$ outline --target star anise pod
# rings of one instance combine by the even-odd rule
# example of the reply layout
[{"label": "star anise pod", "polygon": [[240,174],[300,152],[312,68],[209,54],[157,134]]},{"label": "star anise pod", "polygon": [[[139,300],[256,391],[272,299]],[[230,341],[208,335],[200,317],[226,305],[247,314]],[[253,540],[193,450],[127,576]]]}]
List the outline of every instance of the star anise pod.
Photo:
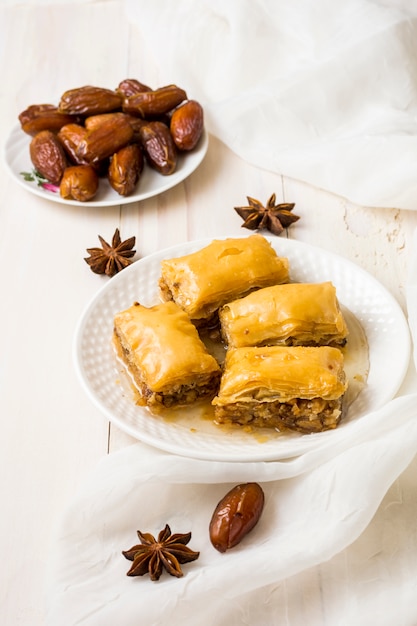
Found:
[{"label": "star anise pod", "polygon": [[276,195],[273,193],[264,207],[259,200],[247,196],[249,206],[245,207],[235,207],[236,212],[245,220],[242,226],[251,230],[261,230],[266,229],[276,235],[280,235],[284,229],[288,227],[293,223],[297,221],[300,217],[291,213],[295,205],[294,203],[284,203],[276,204]]},{"label": "star anise pod", "polygon": [[136,238],[134,236],[122,242],[120,236],[119,229],[116,229],[112,239],[112,244],[107,243],[100,235],[97,235],[103,248],[88,248],[87,251],[90,256],[84,259],[88,264],[93,272],[99,274],[105,274],[111,277],[132,263],[131,259],[134,255],[136,251],[132,249],[134,247]]},{"label": "star anise pod", "polygon": [[134,562],[127,574],[129,576],[142,576],[148,572],[152,581],[158,581],[164,569],[171,575],[177,577],[182,577],[183,573],[180,565],[198,559],[200,553],[190,549],[187,545],[191,538],[191,532],[184,534],[171,534],[171,529],[167,523],[165,528],[160,531],[157,539],[149,533],[143,533],[138,530],[137,533],[141,543],[121,553],[128,559]]}]

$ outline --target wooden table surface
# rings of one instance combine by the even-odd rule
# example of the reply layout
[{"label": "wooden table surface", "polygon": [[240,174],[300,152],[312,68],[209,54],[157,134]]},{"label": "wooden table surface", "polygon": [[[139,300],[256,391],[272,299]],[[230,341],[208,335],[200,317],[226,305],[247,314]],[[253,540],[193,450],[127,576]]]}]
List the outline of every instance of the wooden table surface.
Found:
[{"label": "wooden table surface", "polygon": [[[86,248],[98,245],[98,233],[108,240],[118,226],[123,239],[135,235],[138,257],[193,239],[245,234],[233,207],[245,204],[247,194],[265,201],[275,191],[279,200],[294,202],[301,219],[283,235],[339,254],[371,273],[396,297],[405,312],[405,292],[412,234],[417,225],[417,212],[355,206],[347,200],[280,175],[255,168],[237,157],[218,139],[211,135],[208,153],[201,165],[186,181],[158,196],[141,202],[102,208],[58,204],[27,192],[13,180],[3,166],[0,170],[0,264],[2,275],[0,316],[3,332],[0,353],[0,503],[0,623],[5,626],[41,626],[45,620],[44,580],[53,529],[60,513],[93,468],[106,455],[132,443],[132,439],[111,425],[89,401],[76,378],[71,355],[74,330],[85,305],[109,278],[92,274],[84,260]],[[55,101],[66,89],[91,84],[113,88],[124,78],[133,77],[158,86],[158,70],[135,30],[125,19],[122,3],[115,0],[44,3],[6,0],[0,3],[1,140],[4,144],[19,115],[29,104]],[[340,583],[355,591],[348,569],[354,569],[356,556],[367,554],[368,569],[356,571],[359,581],[384,578],[387,588],[400,584],[403,575],[417,577],[417,552],[416,515],[417,461],[390,488],[374,521],[357,542],[334,560]],[[320,566],[287,583],[281,591],[283,602],[288,602],[291,625],[291,596],[298,591],[308,624],[331,624],[324,617],[336,601],[337,585],[320,585]],[[386,528],[398,528],[398,545],[384,545],[382,540]],[[381,542],[376,562],[371,548]]]}]

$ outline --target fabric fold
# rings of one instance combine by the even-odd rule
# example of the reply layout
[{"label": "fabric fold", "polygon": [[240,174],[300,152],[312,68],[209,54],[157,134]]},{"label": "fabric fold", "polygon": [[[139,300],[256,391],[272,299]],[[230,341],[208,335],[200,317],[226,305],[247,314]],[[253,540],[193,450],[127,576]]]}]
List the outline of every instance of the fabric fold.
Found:
[{"label": "fabric fold", "polygon": [[416,209],[417,175],[417,77],[414,61],[417,54],[417,9],[394,0],[376,3],[370,0],[308,2],[297,0],[289,5],[285,0],[264,0],[216,2],[181,0],[172,6],[161,0],[143,5],[132,0],[126,0],[126,11],[131,24],[140,31],[157,63],[162,83],[175,82],[185,87],[190,98],[198,99],[205,107],[207,128],[239,156],[253,165],[297,179],[347,198],[361,206]]},{"label": "fabric fold", "polygon": [[[133,626],[141,615],[142,623],[163,624],[168,612],[172,624],[191,624],[202,603],[210,604],[210,615],[199,615],[198,622],[203,625],[227,623],[221,620],[230,613],[235,621],[248,611],[254,592],[261,603],[265,601],[269,607],[266,616],[273,620],[274,606],[268,600],[271,586],[329,559],[357,539],[370,522],[388,488],[412,460],[417,449],[417,394],[395,400],[374,414],[375,422],[367,435],[347,442],[339,454],[337,447],[325,458],[306,461],[302,472],[296,462],[214,463],[174,456],[138,443],[105,457],[63,515],[55,542],[49,576],[49,624],[71,625],[85,621],[90,625],[110,626],[122,618],[124,626]],[[156,585],[146,578],[131,579],[126,576],[128,565],[120,553],[134,542],[137,529],[156,533],[168,522],[174,532],[192,532],[191,547],[202,552],[199,560],[184,567],[185,574],[182,579],[173,579],[167,575]],[[215,505],[233,484],[256,479],[263,487],[267,497],[264,512],[256,528],[238,547],[225,554],[217,553],[209,542],[208,524]],[[388,427],[378,430],[378,419]]]}]

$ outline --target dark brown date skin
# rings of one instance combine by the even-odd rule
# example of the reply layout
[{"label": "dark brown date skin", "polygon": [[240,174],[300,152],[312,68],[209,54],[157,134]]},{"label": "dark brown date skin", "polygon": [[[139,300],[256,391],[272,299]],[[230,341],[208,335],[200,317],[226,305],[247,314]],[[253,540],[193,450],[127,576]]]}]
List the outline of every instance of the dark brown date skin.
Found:
[{"label": "dark brown date skin", "polygon": [[80,165],[76,166],[70,166],[65,171],[60,184],[60,194],[63,199],[73,199],[81,202],[85,202],[92,199],[97,194],[99,183],[99,178],[97,173],[93,167],[88,165]]},{"label": "dark brown date skin", "polygon": [[84,121],[84,125],[87,131],[91,132],[96,130],[104,124],[108,125],[109,124],[122,118],[125,120],[129,118],[129,116],[121,112],[110,112],[91,116],[87,117]]},{"label": "dark brown date skin", "polygon": [[67,90],[61,97],[58,107],[59,111],[67,114],[89,116],[98,114],[111,112],[121,108],[123,99],[122,95],[108,89],[88,85],[79,88]]},{"label": "dark brown date skin", "polygon": [[125,113],[119,112],[111,113],[103,114],[87,117],[84,123],[86,130],[90,132],[97,129],[104,124],[109,124],[113,121],[122,119],[130,124],[133,131],[132,141],[139,141],[139,132],[141,127],[145,125],[148,122],[142,118]]},{"label": "dark brown date skin", "polygon": [[67,124],[61,128],[57,135],[65,150],[71,163],[78,165],[83,165],[88,163],[79,157],[77,152],[80,144],[85,138],[87,131],[83,125],[72,123],[71,124]]},{"label": "dark brown date skin", "polygon": [[138,182],[143,169],[144,161],[142,150],[138,144],[130,144],[117,152],[112,156],[108,171],[108,179],[111,186],[116,192],[123,196],[129,196],[134,190]]},{"label": "dark brown date skin", "polygon": [[123,111],[130,114],[137,115],[143,118],[147,118],[166,113],[172,110],[187,98],[186,92],[175,85],[169,85],[155,90],[138,92],[124,99],[123,104]]},{"label": "dark brown date skin", "polygon": [[65,170],[68,165],[64,149],[57,137],[52,131],[44,130],[36,134],[30,142],[29,150],[32,163],[37,171],[46,179],[55,185],[59,185]]},{"label": "dark brown date skin", "polygon": [[22,130],[29,135],[34,136],[39,132],[43,130],[49,130],[53,132],[58,132],[63,125],[78,121],[77,118],[73,116],[59,112],[56,106],[49,104],[42,104],[38,105],[31,105],[19,114],[18,118],[20,122]]},{"label": "dark brown date skin", "polygon": [[149,91],[153,91],[150,87],[142,83],[136,79],[125,79],[121,81],[115,91],[120,94],[125,98],[135,94]]},{"label": "dark brown date skin", "polygon": [[105,159],[112,156],[116,152],[123,147],[129,144],[135,134],[131,125],[124,116],[114,116],[106,116],[105,120],[91,130],[87,130],[85,137],[79,144],[77,151],[77,157],[84,160],[90,164],[96,164]]},{"label": "dark brown date skin", "polygon": [[252,530],[257,523],[263,510],[264,504],[264,493],[259,484],[254,482],[241,484],[236,486],[227,493],[218,504],[214,512],[209,525],[209,530],[210,540],[212,544],[219,552],[223,553],[239,544],[244,537]]},{"label": "dark brown date skin", "polygon": [[203,108],[196,100],[189,100],[177,108],[172,114],[170,122],[170,130],[175,144],[178,149],[182,151],[188,151],[193,149],[197,144],[203,132],[204,120]]},{"label": "dark brown date skin", "polygon": [[150,166],[157,170],[160,174],[169,175],[175,171],[177,163],[177,151],[168,126],[162,122],[158,121],[151,121],[140,129],[140,135],[141,143],[145,153],[146,158]]}]

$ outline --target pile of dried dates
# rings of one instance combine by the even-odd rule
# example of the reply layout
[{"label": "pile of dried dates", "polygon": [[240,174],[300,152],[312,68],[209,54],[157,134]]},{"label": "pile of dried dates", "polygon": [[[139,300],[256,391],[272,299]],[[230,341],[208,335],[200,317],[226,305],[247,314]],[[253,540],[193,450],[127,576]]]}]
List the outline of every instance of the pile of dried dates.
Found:
[{"label": "pile of dried dates", "polygon": [[138,185],[145,163],[163,175],[170,175],[176,170],[179,153],[193,150],[201,137],[204,123],[202,106],[195,100],[189,100],[185,91],[176,85],[168,85],[154,90],[135,79],[125,79],[113,90],[91,86],[86,86],[66,91],[61,97],[58,107],[51,104],[31,105],[18,116],[22,130],[33,137],[30,144],[30,157],[36,172],[50,183],[59,187],[60,194],[63,198],[84,201],[92,200],[98,191],[100,178],[106,176],[112,188],[122,196],[129,196]]}]

